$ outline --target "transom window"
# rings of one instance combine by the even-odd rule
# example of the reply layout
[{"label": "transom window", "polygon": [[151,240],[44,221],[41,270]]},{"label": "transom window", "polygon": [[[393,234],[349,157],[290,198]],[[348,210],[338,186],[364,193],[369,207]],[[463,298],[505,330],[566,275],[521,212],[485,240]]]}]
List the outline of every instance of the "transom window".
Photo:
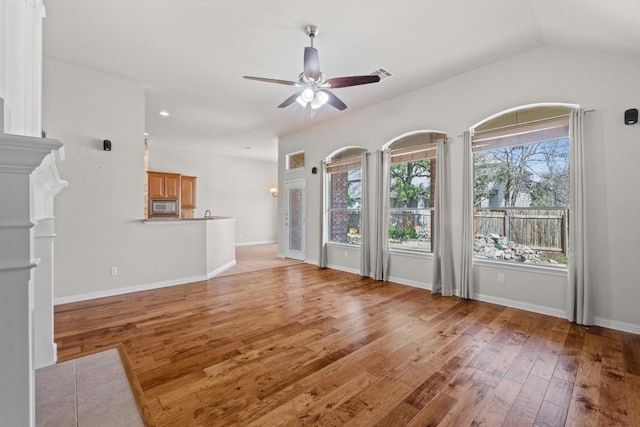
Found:
[{"label": "transom window", "polygon": [[299,151],[301,152],[291,153],[286,156],[286,169],[289,170],[303,169],[305,166],[305,155],[304,151]]},{"label": "transom window", "polygon": [[477,258],[521,263],[565,266],[568,261],[569,177],[569,107],[540,107],[510,113],[499,117],[474,130],[472,141],[474,156],[474,252]]}]

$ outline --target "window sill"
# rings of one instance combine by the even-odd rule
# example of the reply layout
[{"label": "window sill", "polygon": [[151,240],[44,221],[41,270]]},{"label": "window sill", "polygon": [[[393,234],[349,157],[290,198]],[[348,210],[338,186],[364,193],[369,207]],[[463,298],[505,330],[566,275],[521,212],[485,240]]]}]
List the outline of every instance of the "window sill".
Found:
[{"label": "window sill", "polygon": [[326,243],[327,247],[345,248],[352,249],[360,249],[361,245],[347,243],[333,242],[328,242]]},{"label": "window sill", "polygon": [[423,259],[433,259],[433,255],[432,253],[424,252],[413,251],[394,249],[389,249],[389,254],[392,255],[396,255],[406,257],[418,258]]},{"label": "window sill", "polygon": [[533,264],[527,264],[508,262],[496,260],[474,259],[472,265],[485,267],[498,268],[504,270],[509,270],[530,272],[540,274],[564,277],[568,277],[568,270],[566,266],[561,266],[555,267],[547,265]]}]

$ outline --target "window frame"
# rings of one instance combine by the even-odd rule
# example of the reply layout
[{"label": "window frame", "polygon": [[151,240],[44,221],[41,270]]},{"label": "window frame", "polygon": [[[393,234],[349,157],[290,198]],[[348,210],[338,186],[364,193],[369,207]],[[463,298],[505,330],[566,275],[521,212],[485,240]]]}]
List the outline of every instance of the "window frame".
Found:
[{"label": "window frame", "polygon": [[[566,276],[568,269],[568,264],[534,263],[517,262],[509,260],[484,258],[478,255],[475,250],[476,234],[475,218],[479,209],[492,209],[491,206],[477,206],[475,201],[476,193],[476,153],[514,147],[519,147],[566,139],[568,144],[567,151],[570,152],[571,142],[569,134],[569,114],[565,114],[558,116],[548,117],[523,123],[483,130],[476,133],[471,132],[473,180],[474,186],[472,190],[474,201],[472,205],[474,221],[473,241],[469,243],[474,246],[473,255],[473,263],[477,265],[522,271],[533,271],[544,274]],[[570,216],[570,207],[567,200],[566,206],[548,206],[540,207],[539,210],[555,210],[566,211],[566,216]],[[495,210],[537,209],[534,207],[524,207],[494,206]],[[567,171],[570,166],[570,157],[567,152]],[[559,252],[568,258],[569,250],[565,252]],[[568,226],[565,238],[568,246]],[[510,112],[528,111],[526,109],[516,110]],[[542,249],[532,248],[537,251],[545,251]],[[567,177],[567,193],[569,184]],[[566,110],[572,110],[568,106]]]},{"label": "window frame", "polygon": [[[386,233],[387,237],[389,253],[399,254],[421,258],[429,258],[433,256],[433,222],[435,210],[435,175],[437,164],[432,169],[430,166],[429,183],[429,187],[431,194],[429,198],[431,206],[427,208],[396,208],[391,206],[392,194],[392,175],[390,170],[388,183],[389,189],[389,205],[387,213],[388,220]],[[429,250],[401,248],[392,246],[391,238],[389,235],[392,224],[392,217],[395,212],[399,212],[401,216],[403,211],[411,211],[415,215],[415,211],[421,211],[423,216],[429,217]],[[437,142],[429,142],[404,148],[394,149],[392,143],[388,148],[390,152],[391,161],[389,167],[391,168],[397,164],[403,164],[411,162],[415,163],[424,160],[429,160],[435,163],[437,151]],[[444,136],[431,132],[426,134]]]},{"label": "window frame", "polygon": [[[327,200],[326,215],[327,233],[326,238],[327,245],[355,247],[361,248],[362,244],[362,204],[357,208],[348,208],[348,198],[346,203],[347,207],[333,207],[333,175],[341,173],[347,173],[347,198],[351,182],[360,181],[360,191],[362,191],[362,183],[363,179],[362,174],[361,156],[366,150],[362,149],[360,154],[343,157],[339,155],[351,149],[348,148],[334,154],[335,160],[327,161],[326,168]],[[333,224],[333,214],[337,212],[342,212],[346,213],[347,223],[347,228],[349,222],[349,213],[358,212],[358,228],[360,235],[360,243],[347,242],[332,240]],[[349,173],[356,170],[360,171],[360,176],[359,180],[349,180]],[[347,239],[349,235],[349,227],[347,229]]]},{"label": "window frame", "polygon": [[[296,172],[305,170],[306,164],[306,155],[304,150],[300,150],[300,151],[289,153],[286,155],[286,159],[285,168],[286,172]],[[291,168],[291,158],[298,155],[303,155],[304,157],[304,165],[300,167],[295,168]]]}]

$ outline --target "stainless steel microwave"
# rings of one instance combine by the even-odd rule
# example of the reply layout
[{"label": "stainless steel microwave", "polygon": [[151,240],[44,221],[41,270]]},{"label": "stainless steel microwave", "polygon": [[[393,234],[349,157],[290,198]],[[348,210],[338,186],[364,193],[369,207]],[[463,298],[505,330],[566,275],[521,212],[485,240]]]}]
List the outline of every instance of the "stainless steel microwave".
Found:
[{"label": "stainless steel microwave", "polygon": [[178,216],[177,204],[177,200],[151,200],[151,216]]}]

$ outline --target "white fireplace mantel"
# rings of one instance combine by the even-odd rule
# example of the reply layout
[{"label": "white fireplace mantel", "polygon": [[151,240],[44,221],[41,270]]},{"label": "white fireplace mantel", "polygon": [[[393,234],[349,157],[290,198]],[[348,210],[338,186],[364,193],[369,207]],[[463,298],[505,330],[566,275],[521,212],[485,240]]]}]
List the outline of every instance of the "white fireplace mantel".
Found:
[{"label": "white fireplace mantel", "polygon": [[[44,256],[39,255],[32,228],[36,225],[35,206],[40,205],[41,215],[46,214],[47,206],[53,207],[53,203],[48,200],[66,184],[58,177],[54,156],[59,156],[63,144],[56,140],[0,133],[0,341],[0,382],[2,389],[2,398],[0,402],[0,420],[3,425],[34,425],[34,394],[33,371],[36,365],[34,350],[38,350],[38,342],[50,342],[45,346],[51,349],[53,340],[52,309],[52,245],[45,244],[40,250],[44,249]],[[39,317],[46,330],[51,330],[51,335],[43,338],[38,329]],[[39,308],[40,304],[46,305],[47,298],[50,309],[44,315],[52,318],[42,317]],[[49,274],[51,281],[39,280],[40,274]],[[36,261],[37,257],[49,264],[44,267]],[[53,225],[43,221],[48,229]],[[43,299],[40,291],[46,292]]]},{"label": "white fireplace mantel", "polygon": [[46,156],[60,150],[63,146],[62,142],[56,140],[50,139],[0,133],[0,173],[31,174],[37,167],[41,165]]}]

